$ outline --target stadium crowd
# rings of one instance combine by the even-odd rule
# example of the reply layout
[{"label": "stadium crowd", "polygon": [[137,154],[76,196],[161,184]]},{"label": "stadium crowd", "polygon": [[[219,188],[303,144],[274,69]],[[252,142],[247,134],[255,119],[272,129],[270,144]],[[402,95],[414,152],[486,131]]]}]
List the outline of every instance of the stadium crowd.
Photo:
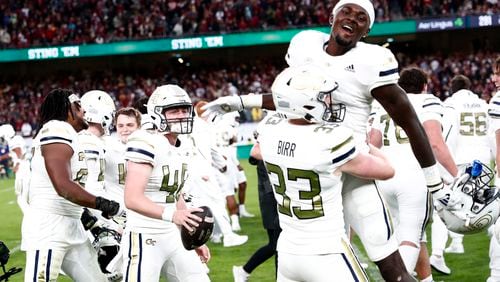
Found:
[{"label": "stadium crowd", "polygon": [[[112,1],[108,0],[78,1],[10,1],[0,2],[0,48],[26,48],[34,46],[40,46],[95,43],[105,43],[115,41],[148,39],[155,38],[241,31],[276,29],[305,26],[328,25],[330,12],[335,1],[299,0],[276,1],[272,0],[256,0],[220,1],[204,0],[182,1],[146,1],[134,0]],[[373,0],[377,22],[414,18],[459,15],[475,13],[499,13],[498,0],[469,0],[465,1],[451,0]]]},{"label": "stadium crowd", "polygon": [[[168,82],[176,82],[183,86],[192,97],[193,101],[204,100],[212,100],[222,96],[251,93],[264,93],[269,92],[273,79],[284,67],[284,60],[254,62],[250,65],[246,63],[231,67],[211,66],[205,66],[199,69],[186,68],[157,70],[147,75],[136,73],[123,73],[108,71],[98,73],[85,71],[65,77],[57,76],[48,79],[32,80],[19,79],[15,82],[0,81],[0,123],[10,122],[18,132],[26,121],[36,130],[36,117],[38,113],[38,107],[32,105],[40,105],[44,95],[55,87],[71,88],[82,94],[89,89],[101,89],[111,94],[116,100],[120,107],[131,106],[136,100],[145,95],[150,95],[157,85]],[[494,95],[495,87],[491,81],[492,67],[494,59],[498,54],[484,53],[468,54],[458,53],[443,55],[441,54],[411,57],[402,53],[396,54],[401,67],[412,65],[419,66],[430,75],[429,91],[443,100],[449,95],[449,83],[452,77],[457,74],[462,73],[471,79],[473,91],[487,101]]]}]

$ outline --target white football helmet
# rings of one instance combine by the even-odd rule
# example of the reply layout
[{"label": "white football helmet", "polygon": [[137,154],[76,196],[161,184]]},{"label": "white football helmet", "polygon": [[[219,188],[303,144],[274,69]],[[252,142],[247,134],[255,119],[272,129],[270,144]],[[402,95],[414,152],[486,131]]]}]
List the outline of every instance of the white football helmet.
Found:
[{"label": "white football helmet", "polygon": [[289,119],[303,118],[303,119],[314,122],[338,122],[343,121],[345,114],[345,104],[337,103],[332,102],[332,92],[338,88],[338,84],[332,77],[328,76],[326,71],[317,66],[310,64],[296,67],[290,67],[281,72],[275,80],[272,86],[273,99],[276,111],[284,115]]},{"label": "white football helmet", "polygon": [[8,140],[12,139],[15,135],[15,131],[12,125],[8,123],[7,123],[0,126],[0,137],[2,137],[7,140]]},{"label": "white football helmet", "polygon": [[239,112],[235,111],[227,113],[226,113],[222,115],[221,120],[221,121],[225,122],[232,127],[236,128],[239,126],[240,122],[240,116]]},{"label": "white football helmet", "polygon": [[[147,104],[147,110],[150,117],[158,132],[170,132],[180,134],[187,134],[192,132],[194,112],[193,111],[193,106],[190,98],[186,91],[176,85],[169,84],[157,87],[150,97]],[[165,116],[166,109],[183,107],[188,109],[188,115],[184,118],[167,119]]]},{"label": "white football helmet", "polygon": [[100,90],[92,90],[85,93],[81,98],[81,105],[84,111],[84,118],[87,122],[100,124],[103,128],[106,134],[109,135],[111,127],[113,123],[114,114],[116,110],[115,104],[113,100],[108,93]]},{"label": "white football helmet", "polygon": [[[105,274],[109,281],[121,281],[122,276],[119,270],[113,269],[108,269],[111,267],[108,267],[112,261],[118,259],[117,256],[121,256],[120,249],[121,235],[114,230],[110,229],[106,227],[98,227],[91,230],[92,234],[93,234],[95,239],[92,244],[98,254],[98,262],[102,272]],[[117,268],[120,269],[121,265]]]},{"label": "white football helmet", "polygon": [[436,207],[438,214],[450,231],[462,234],[467,234],[476,233],[485,230],[495,222],[499,215],[500,203],[498,191],[496,187],[491,185],[494,175],[490,168],[478,161],[474,161],[473,163],[467,166],[465,173],[456,179],[451,188],[452,192],[451,197],[459,197],[460,201],[460,205],[458,209],[447,209],[442,205],[437,202]]}]

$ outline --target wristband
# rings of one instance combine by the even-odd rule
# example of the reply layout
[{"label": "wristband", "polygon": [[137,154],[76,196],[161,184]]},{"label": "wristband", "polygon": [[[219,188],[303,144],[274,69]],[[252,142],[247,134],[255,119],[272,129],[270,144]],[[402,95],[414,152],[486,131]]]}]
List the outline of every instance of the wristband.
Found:
[{"label": "wristband", "polygon": [[262,108],[263,99],[262,95],[258,94],[250,94],[246,95],[238,96],[240,97],[243,109],[260,108]]},{"label": "wristband", "polygon": [[165,207],[161,216],[163,221],[172,222],[174,211],[175,213],[175,209],[172,209],[168,207]]},{"label": "wristband", "polygon": [[422,168],[427,185],[428,190],[432,193],[437,191],[443,188],[443,184],[437,163],[429,167]]}]

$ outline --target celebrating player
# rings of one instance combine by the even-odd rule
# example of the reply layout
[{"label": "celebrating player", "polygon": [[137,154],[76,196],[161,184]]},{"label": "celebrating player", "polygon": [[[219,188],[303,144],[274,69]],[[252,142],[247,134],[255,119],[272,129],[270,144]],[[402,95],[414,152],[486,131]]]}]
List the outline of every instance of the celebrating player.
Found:
[{"label": "celebrating player", "polygon": [[25,281],[56,281],[61,269],[75,281],[107,281],[97,262],[97,256],[86,235],[80,220],[82,206],[100,210],[104,218],[109,218],[115,215],[119,209],[119,204],[100,197],[95,197],[78,184],[78,179],[83,176],[80,168],[84,166],[84,158],[80,155],[81,146],[76,132],[89,127],[84,119],[79,97],[68,90],[56,89],[48,94],[41,106],[40,117],[40,123],[42,127],[37,134],[34,145],[34,153],[31,165],[32,169],[30,187],[29,207],[26,211],[23,220],[23,236],[22,249],[27,251]]},{"label": "celebrating player", "polygon": [[188,251],[183,247],[178,226],[185,226],[190,232],[202,220],[191,212],[202,210],[198,208],[187,209],[181,192],[188,173],[188,164],[191,160],[193,149],[189,142],[181,142],[177,135],[191,133],[193,122],[193,107],[187,93],[177,85],[164,85],[157,88],[149,98],[147,106],[148,112],[158,131],[136,130],[128,139],[125,157],[127,161],[127,174],[125,182],[125,202],[127,209],[127,222],[122,246],[124,257],[124,276],[126,281],[158,281],[161,273],[170,281],[209,281],[201,262],[209,261],[210,255],[208,248],[204,245],[192,251]]}]

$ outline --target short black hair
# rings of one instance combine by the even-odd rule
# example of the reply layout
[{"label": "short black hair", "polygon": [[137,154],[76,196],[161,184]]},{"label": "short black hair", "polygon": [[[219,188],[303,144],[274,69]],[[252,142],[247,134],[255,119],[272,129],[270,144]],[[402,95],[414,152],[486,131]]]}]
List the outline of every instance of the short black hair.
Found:
[{"label": "short black hair", "polygon": [[147,114],[147,105],[149,98],[148,96],[143,96],[140,98],[134,103],[133,108],[137,109],[141,114]]},{"label": "short black hair", "polygon": [[471,81],[466,76],[462,75],[457,75],[451,80],[450,85],[450,89],[451,93],[455,93],[462,89],[469,90],[470,90],[471,85]]},{"label": "short black hair", "polygon": [[404,89],[408,93],[419,94],[423,92],[424,88],[427,83],[427,76],[425,72],[421,69],[417,67],[409,67],[402,70],[400,74],[400,77],[398,81],[399,86]]}]

